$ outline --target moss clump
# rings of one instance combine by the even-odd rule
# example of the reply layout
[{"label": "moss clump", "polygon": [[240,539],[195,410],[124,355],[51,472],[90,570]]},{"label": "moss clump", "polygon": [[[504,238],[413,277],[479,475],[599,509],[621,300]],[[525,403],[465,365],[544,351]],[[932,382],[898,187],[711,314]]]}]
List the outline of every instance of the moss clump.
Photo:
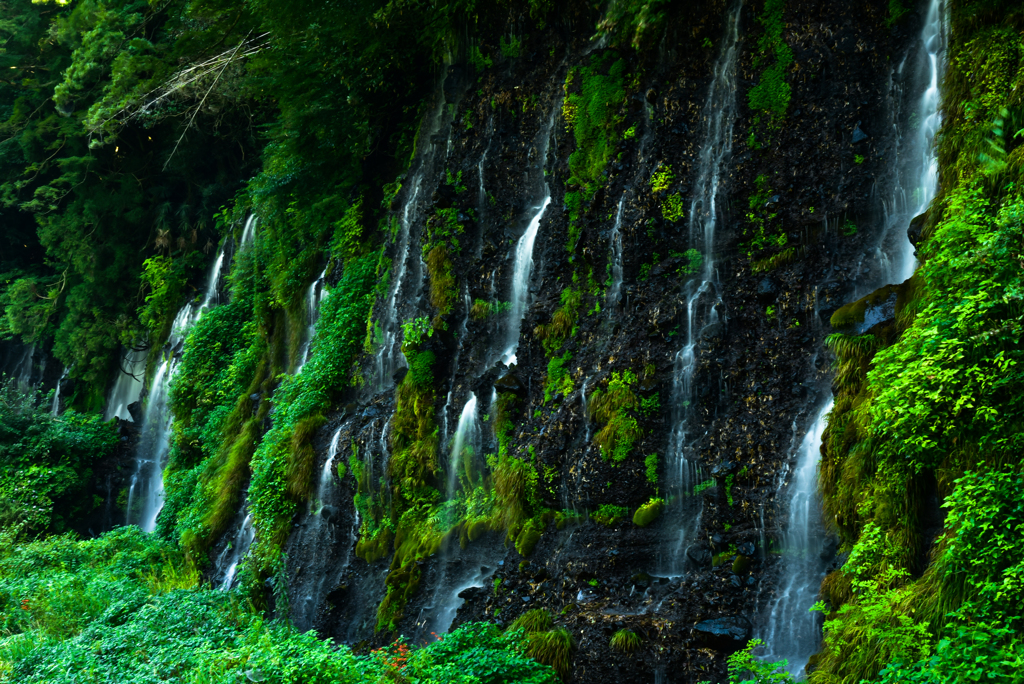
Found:
[{"label": "moss clump", "polygon": [[553,626],[553,621],[550,612],[546,609],[541,608],[528,611],[514,620],[509,627],[515,629],[522,629],[528,633],[550,631]]},{"label": "moss clump", "polygon": [[566,95],[563,105],[563,113],[568,131],[572,132],[576,143],[576,149],[569,157],[570,177],[566,183],[566,204],[569,208],[569,237],[566,250],[573,252],[580,234],[579,219],[586,205],[591,201],[604,180],[603,173],[620,139],[619,129],[624,119],[622,107],[626,99],[625,80],[627,64],[623,59],[616,59],[616,52],[607,51],[602,54],[592,56],[589,65],[575,67],[569,71],[564,87]]},{"label": "moss clump", "polygon": [[612,649],[626,654],[631,653],[641,646],[641,639],[637,634],[628,629],[620,629],[614,633],[610,640],[609,644]]},{"label": "moss clump", "polygon": [[667,221],[676,222],[682,220],[685,216],[682,195],[679,193],[674,193],[664,198],[661,208],[662,215]]},{"label": "moss clump", "polygon": [[596,390],[587,407],[592,419],[599,423],[604,423],[602,429],[595,434],[594,441],[601,449],[602,456],[607,460],[619,463],[625,460],[632,450],[635,441],[643,435],[634,414],[639,408],[639,400],[633,390],[637,382],[636,376],[632,371],[612,372],[606,391]]},{"label": "moss clump", "polygon": [[754,261],[751,265],[751,271],[754,273],[761,273],[768,272],[785,265],[791,263],[797,259],[803,251],[792,247],[765,258]]},{"label": "moss clump", "polygon": [[600,524],[607,526],[611,526],[626,518],[629,514],[628,508],[609,504],[605,504],[600,506],[597,511],[590,514],[591,519]]},{"label": "moss clump", "polygon": [[541,341],[546,353],[550,356],[555,354],[576,331],[583,294],[582,290],[578,288],[568,287],[561,292],[561,306],[555,310],[549,323],[535,328],[535,334]]},{"label": "moss clump", "polygon": [[785,24],[782,18],[786,0],[766,0],[762,13],[756,18],[764,30],[758,41],[758,52],[754,59],[754,69],[759,68],[767,59],[775,58],[773,62],[762,72],[760,82],[748,91],[748,101],[751,110],[768,115],[771,125],[778,126],[786,115],[791,95],[791,86],[785,81],[786,74],[794,59],[793,54],[784,37]]},{"label": "moss clump", "polygon": [[660,498],[653,498],[638,509],[634,514],[632,519],[634,524],[640,527],[645,527],[659,517],[662,512],[664,505],[664,500]]},{"label": "moss clump", "polygon": [[543,530],[543,526],[536,521],[531,519],[524,524],[520,532],[516,537],[515,548],[518,553],[523,556],[529,556],[542,536]]},{"label": "moss clump", "polygon": [[526,654],[541,663],[552,667],[563,677],[568,673],[571,662],[571,657],[575,644],[570,633],[564,627],[550,631],[528,633]]},{"label": "moss clump", "polygon": [[834,312],[830,320],[831,326],[837,330],[845,330],[864,322],[866,310],[870,307],[876,307],[884,305],[886,301],[899,296],[900,285],[886,285],[860,299],[845,305]]},{"label": "moss clump", "polygon": [[547,403],[557,394],[567,395],[572,392],[574,387],[569,368],[566,367],[571,359],[571,354],[567,352],[561,356],[553,357],[549,360],[545,382],[544,397],[544,402]]}]

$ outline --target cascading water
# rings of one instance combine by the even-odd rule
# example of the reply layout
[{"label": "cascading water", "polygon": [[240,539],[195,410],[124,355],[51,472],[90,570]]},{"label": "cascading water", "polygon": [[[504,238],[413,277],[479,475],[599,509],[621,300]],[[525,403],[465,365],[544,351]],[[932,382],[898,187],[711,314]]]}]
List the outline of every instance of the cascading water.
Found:
[{"label": "cascading water", "polygon": [[326,290],[325,281],[327,269],[325,268],[318,278],[311,284],[307,292],[306,300],[307,316],[307,328],[303,344],[300,353],[300,360],[296,370],[296,375],[300,372],[308,360],[310,352],[321,305]]},{"label": "cascading water", "polygon": [[534,206],[526,229],[516,245],[509,313],[507,318],[505,342],[501,360],[506,366],[515,364],[522,321],[526,309],[533,266],[533,249],[542,219],[551,200],[550,190],[544,172],[556,117],[561,108],[557,102],[552,111],[549,121],[539,134],[535,147],[539,151],[535,166],[539,171],[539,195],[541,199],[539,205]]},{"label": "cascading water", "polygon": [[815,421],[801,442],[793,475],[788,485],[789,510],[784,540],[783,570],[775,600],[771,603],[769,619],[763,638],[770,652],[765,658],[775,663],[784,658],[787,662],[787,671],[796,676],[802,675],[809,659],[817,650],[820,639],[820,627],[817,614],[809,611],[816,599],[828,562],[821,553],[827,534],[821,519],[821,508],[817,484],[817,475],[822,437],[833,403],[831,399],[819,410]]},{"label": "cascading water", "polygon": [[23,353],[19,361],[15,364],[13,376],[17,385],[22,389],[26,389],[30,387],[33,373],[33,367],[36,344],[32,343],[25,346]]},{"label": "cascading water", "polygon": [[[183,345],[191,329],[204,312],[219,301],[219,283],[228,242],[224,242],[212,268],[204,296],[199,305],[189,302],[180,309],[172,325],[172,329],[153,379],[146,403],[144,417],[135,456],[135,469],[130,482],[126,519],[129,524],[137,524],[145,533],[155,530],[157,517],[163,505],[164,490],[163,481],[163,470],[169,450],[173,419],[169,399],[170,386],[178,366]],[[141,384],[141,369],[138,378]]]},{"label": "cascading water", "polygon": [[215,564],[216,567],[224,567],[224,571],[218,586],[220,590],[226,591],[231,588],[237,574],[238,566],[247,554],[255,537],[255,532],[251,513],[246,513],[237,533],[230,543],[224,550]]},{"label": "cascading water", "polygon": [[51,405],[51,416],[57,417],[60,412],[60,399],[61,385],[69,373],[69,368],[65,366],[58,380]]},{"label": "cascading water", "polygon": [[618,206],[614,225],[610,238],[610,269],[611,283],[608,289],[606,301],[606,306],[610,315],[619,309],[619,299],[623,277],[623,252],[621,228],[626,195],[624,192]]},{"label": "cascading water", "polygon": [[[441,635],[447,632],[464,600],[458,595],[467,589],[481,586],[493,572],[496,567],[486,565],[492,556],[492,549],[481,542],[476,542],[473,546],[450,557],[448,546],[443,547],[440,558],[436,566],[439,574],[431,601],[421,611],[418,619],[416,640],[420,642],[429,641],[426,637],[431,634]],[[473,470],[474,456],[479,453],[481,434],[478,412],[478,401],[475,393],[470,393],[462,411],[452,442],[448,460],[447,501],[454,505],[458,502],[460,474],[467,488],[473,486]]]},{"label": "cascading water", "polygon": [[685,547],[699,517],[699,501],[690,496],[698,475],[696,462],[690,458],[693,392],[691,387],[696,365],[696,346],[703,328],[718,322],[717,305],[720,301],[714,257],[714,242],[719,210],[719,197],[725,178],[732,147],[733,126],[736,118],[736,61],[739,50],[739,23],[742,5],[739,1],[729,15],[725,37],[704,108],[697,179],[690,208],[688,228],[691,245],[700,246],[703,266],[700,280],[687,283],[686,317],[687,335],[685,346],[676,354],[673,383],[672,418],[673,426],[666,455],[669,506],[667,515],[678,532],[668,543],[665,572],[675,577],[683,573]]},{"label": "cascading water", "polygon": [[241,237],[239,243],[239,251],[243,250],[254,242],[255,236],[255,230],[258,220],[255,214],[250,214],[246,219]]},{"label": "cascading water", "polygon": [[[421,130],[420,139],[426,142],[417,156],[420,163],[403,187],[405,197],[401,211],[395,256],[391,273],[391,283],[382,313],[376,320],[374,343],[379,345],[375,358],[375,391],[383,391],[390,383],[394,372],[406,363],[397,342],[400,326],[398,303],[402,300],[403,286],[408,270],[413,225],[420,216],[420,197],[423,184],[432,168],[435,148],[431,141],[445,123],[443,88],[438,88],[435,108]],[[416,254],[417,262],[422,258]]]},{"label": "cascading water", "polygon": [[[786,658],[788,672],[801,677],[811,655],[816,652],[820,637],[820,629],[809,609],[816,599],[827,565],[819,553],[825,537],[817,488],[817,470],[820,459],[821,436],[832,404],[831,399],[822,410],[801,444],[796,467],[789,489],[789,517],[784,537],[785,553],[779,589],[768,616],[765,638],[769,661]],[[931,0],[918,46],[925,58],[920,74],[924,88],[914,115],[919,119],[919,126],[909,134],[909,145],[897,140],[897,147],[910,149],[910,163],[898,173],[891,200],[886,203],[886,224],[883,239],[882,260],[888,285],[902,283],[912,276],[917,265],[913,247],[906,236],[906,228],[911,218],[926,211],[937,192],[938,172],[935,137],[941,123],[939,86],[944,70],[945,33],[944,4],[942,0]]]},{"label": "cascading water", "polygon": [[[342,427],[338,427],[333,434],[328,449],[327,458],[321,470],[315,497],[310,503],[310,514],[303,526],[289,541],[289,551],[305,546],[314,551],[304,571],[304,581],[294,583],[292,618],[295,624],[303,629],[311,629],[316,610],[325,590],[335,586],[347,569],[352,557],[359,527],[359,515],[354,511],[348,538],[338,540],[337,528],[342,521],[342,508],[336,473],[336,464],[341,447]],[[347,544],[340,562],[328,551],[338,543]]]}]

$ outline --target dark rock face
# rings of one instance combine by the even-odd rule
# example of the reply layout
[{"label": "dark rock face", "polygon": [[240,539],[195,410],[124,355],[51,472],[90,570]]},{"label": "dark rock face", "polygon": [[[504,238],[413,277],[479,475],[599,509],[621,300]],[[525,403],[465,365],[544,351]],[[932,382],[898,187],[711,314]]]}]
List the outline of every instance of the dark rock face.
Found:
[{"label": "dark rock face", "polygon": [[693,628],[703,642],[714,649],[728,653],[736,651],[744,647],[753,634],[753,627],[750,621],[742,616],[727,616],[697,623]]},{"label": "dark rock face", "polygon": [[[623,130],[635,124],[635,137],[614,140],[604,183],[575,227],[580,236],[568,260],[569,213],[565,193],[574,141],[556,116],[547,159],[539,157],[541,133],[559,111],[567,69],[591,60],[590,38],[550,25],[530,37],[545,49],[480,74],[473,86],[445,84],[439,97],[453,104],[452,124],[434,133],[447,171],[461,174],[467,189],[459,193],[433,176],[420,190],[411,239],[409,296],[400,303],[401,317],[434,314],[423,295],[429,284],[418,263],[427,218],[437,209],[455,208],[466,218],[453,268],[461,287],[459,303],[442,319],[450,336],[429,341],[441,362],[434,370],[438,437],[436,487],[442,494],[453,433],[471,391],[482,415],[492,415],[491,395],[515,396],[509,451],[536,467],[538,505],[567,515],[545,519],[540,539],[526,558],[500,533],[461,530],[419,568],[419,589],[406,606],[398,630],[414,639],[437,602],[437,589],[459,573],[482,578],[453,595],[463,601],[454,621],[487,620],[508,624],[528,609],[545,608],[577,641],[568,682],[649,682],[661,671],[672,681],[724,680],[726,655],[745,645],[773,594],[777,558],[765,552],[785,522],[776,493],[779,472],[829,388],[830,355],[822,346],[832,313],[873,288],[882,223],[870,189],[888,182],[890,72],[907,48],[884,24],[885,1],[843,9],[802,0],[786,4],[787,35],[801,76],[791,78],[792,98],[786,124],[756,149],[745,142],[754,122],[742,87],[714,247],[717,299],[697,300],[687,452],[696,474],[687,495],[695,514],[683,521],[667,512],[643,529],[632,524],[632,513],[664,489],[674,418],[678,363],[687,338],[687,297],[700,285],[682,256],[694,243],[686,220],[669,222],[649,182],[658,164],[670,164],[687,211],[698,180],[700,135],[714,54],[699,48],[705,38],[719,45],[727,4],[713,0],[669,20],[663,56],[609,50],[640,77],[622,104]],[[316,510],[297,516],[288,556],[295,603],[310,600],[301,625],[343,642],[385,644],[393,635],[373,632],[391,555],[368,562],[354,555],[356,481],[348,473],[325,503],[335,534],[321,547],[309,541]],[[342,453],[355,449],[376,480],[387,474],[395,397],[391,387],[341,399],[319,434],[314,474],[324,466],[332,434],[341,429]],[[534,268],[513,369],[500,365],[505,314],[471,315],[471,301],[509,302],[515,247],[540,202],[537,179],[545,181],[552,195],[533,248]],[[622,288],[613,302],[591,293],[562,348],[569,382],[545,399],[550,359],[539,332],[552,323],[566,290],[593,276],[592,289],[604,294],[612,263],[611,230],[621,202]],[[628,458],[617,464],[601,454],[587,402],[625,370],[636,374],[636,394],[649,408],[632,412],[640,433]],[[744,214],[761,177],[771,184],[767,210],[784,229],[792,258],[766,272],[751,266],[761,255],[748,252],[753,228]],[[739,73],[749,78],[759,25],[746,9]],[[609,649],[609,637],[623,627],[642,637],[641,651],[628,657]],[[624,519],[604,526],[585,516],[608,504],[628,509]],[[492,424],[481,422],[480,455],[498,453]],[[835,230],[836,217],[855,219],[859,230],[852,237]],[[657,483],[648,479],[645,457],[657,454]],[[345,566],[320,588],[311,579]]]}]

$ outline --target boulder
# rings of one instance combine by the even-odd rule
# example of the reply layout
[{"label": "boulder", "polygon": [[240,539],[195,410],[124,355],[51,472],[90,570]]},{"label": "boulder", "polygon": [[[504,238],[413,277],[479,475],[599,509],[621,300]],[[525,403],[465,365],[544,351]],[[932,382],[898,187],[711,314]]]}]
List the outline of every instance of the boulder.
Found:
[{"label": "boulder", "polygon": [[745,617],[736,615],[717,618],[701,622],[694,626],[694,630],[703,643],[712,648],[723,652],[730,653],[740,650],[751,637],[753,631],[751,622]]},{"label": "boulder", "polygon": [[770,303],[776,299],[778,295],[779,289],[778,283],[771,277],[764,277],[758,284],[756,292],[756,296],[762,304],[766,304]]},{"label": "boulder", "polygon": [[852,137],[852,143],[856,144],[869,138],[869,136],[862,130],[860,126],[860,121],[855,126],[853,130]]},{"label": "boulder", "polygon": [[144,411],[143,413],[141,402],[137,401],[128,405],[126,408],[134,423],[140,426],[142,425],[144,418]]},{"label": "boulder", "polygon": [[917,249],[928,217],[927,211],[913,218],[908,226],[907,235],[909,240],[913,246]]}]

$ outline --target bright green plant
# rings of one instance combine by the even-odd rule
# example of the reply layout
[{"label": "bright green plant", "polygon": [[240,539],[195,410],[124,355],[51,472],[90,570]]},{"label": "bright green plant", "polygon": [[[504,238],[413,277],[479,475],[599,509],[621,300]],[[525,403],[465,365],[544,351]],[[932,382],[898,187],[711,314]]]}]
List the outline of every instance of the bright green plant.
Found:
[{"label": "bright green plant", "polygon": [[615,632],[611,638],[609,644],[612,649],[624,653],[631,653],[641,646],[641,638],[634,632],[628,629],[620,629]]}]

